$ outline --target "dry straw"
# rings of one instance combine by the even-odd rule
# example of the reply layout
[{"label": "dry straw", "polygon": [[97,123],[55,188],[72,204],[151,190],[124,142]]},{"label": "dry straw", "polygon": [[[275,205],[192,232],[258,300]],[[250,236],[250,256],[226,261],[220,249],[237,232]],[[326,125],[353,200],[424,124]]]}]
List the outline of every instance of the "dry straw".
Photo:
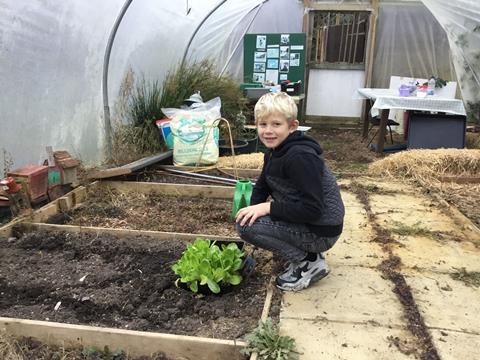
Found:
[{"label": "dry straw", "polygon": [[246,154],[231,156],[220,157],[217,164],[217,168],[233,168],[235,163],[237,169],[246,169],[261,170],[263,165],[264,155],[263,153],[254,153],[250,154]]},{"label": "dry straw", "polygon": [[369,166],[369,172],[374,175],[417,181],[424,185],[430,185],[437,184],[445,177],[480,177],[480,150],[474,149],[469,150],[465,149],[438,149],[436,150],[413,150],[397,153],[381,160],[375,162]]}]

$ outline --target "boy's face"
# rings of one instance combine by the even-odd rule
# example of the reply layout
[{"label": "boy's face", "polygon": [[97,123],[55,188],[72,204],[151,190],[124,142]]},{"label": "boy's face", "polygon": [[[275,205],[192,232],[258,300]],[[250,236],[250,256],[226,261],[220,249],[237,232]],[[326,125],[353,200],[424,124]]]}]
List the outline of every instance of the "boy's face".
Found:
[{"label": "boy's face", "polygon": [[258,120],[257,123],[257,129],[259,137],[263,144],[268,148],[275,148],[279,146],[288,136],[288,135],[296,130],[299,124],[298,120],[294,120],[290,122],[283,115],[279,114],[273,114],[269,116]]}]

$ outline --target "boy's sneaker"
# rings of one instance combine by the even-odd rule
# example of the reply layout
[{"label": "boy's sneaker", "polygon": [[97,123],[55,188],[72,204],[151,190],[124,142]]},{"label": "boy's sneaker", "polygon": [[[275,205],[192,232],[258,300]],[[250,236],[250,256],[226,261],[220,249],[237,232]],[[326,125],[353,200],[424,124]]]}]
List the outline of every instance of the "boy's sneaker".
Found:
[{"label": "boy's sneaker", "polygon": [[276,286],[281,289],[287,291],[298,291],[307,288],[310,284],[323,278],[328,275],[329,271],[328,267],[324,258],[321,254],[317,254],[316,260],[312,261],[305,260],[298,263],[291,263],[285,271],[285,272],[279,275],[276,280]]}]

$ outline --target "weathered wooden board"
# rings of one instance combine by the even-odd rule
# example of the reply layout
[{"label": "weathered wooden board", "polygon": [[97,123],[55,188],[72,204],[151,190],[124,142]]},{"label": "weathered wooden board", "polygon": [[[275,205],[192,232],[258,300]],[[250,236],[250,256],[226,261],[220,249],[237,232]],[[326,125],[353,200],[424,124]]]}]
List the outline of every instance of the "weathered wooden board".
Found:
[{"label": "weathered wooden board", "polygon": [[199,237],[213,240],[217,240],[240,241],[240,238],[215,235],[180,233],[143,230],[119,229],[114,228],[92,227],[84,226],[62,225],[39,223],[24,222],[16,225],[16,227],[22,232],[28,232],[41,230],[54,231],[63,231],[75,233],[81,232],[99,234],[104,233],[119,236],[147,236],[155,240],[194,240]]},{"label": "weathered wooden board", "polygon": [[98,179],[107,178],[129,174],[135,171],[169,158],[172,156],[173,152],[174,151],[170,150],[169,151],[159,154],[154,155],[140,159],[134,162],[119,167],[102,170],[95,171],[91,173],[86,176],[90,179]]},{"label": "weathered wooden board", "polygon": [[158,333],[106,328],[50,322],[0,317],[0,330],[15,336],[31,337],[49,345],[55,345],[64,347],[73,346],[95,347],[102,349],[107,346],[112,350],[120,349],[132,356],[148,356],[160,351],[166,354],[169,358],[191,360],[240,360],[245,358],[238,352],[246,344],[242,341],[226,340]]},{"label": "weathered wooden board", "polygon": [[122,192],[135,192],[163,194],[175,196],[207,197],[225,199],[233,199],[234,191],[234,187],[212,185],[208,186],[204,185],[194,185],[178,184],[160,183],[138,182],[112,181],[103,181],[98,183],[98,186],[109,187]]}]

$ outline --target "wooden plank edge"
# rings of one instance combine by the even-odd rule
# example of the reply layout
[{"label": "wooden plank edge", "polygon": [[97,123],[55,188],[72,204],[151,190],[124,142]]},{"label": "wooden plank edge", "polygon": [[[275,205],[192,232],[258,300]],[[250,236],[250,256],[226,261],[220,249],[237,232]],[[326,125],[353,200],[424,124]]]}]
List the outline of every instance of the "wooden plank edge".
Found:
[{"label": "wooden plank edge", "polygon": [[439,176],[439,180],[443,182],[452,182],[460,184],[476,183],[480,183],[480,177],[476,176]]},{"label": "wooden plank edge", "polygon": [[0,228],[0,237],[4,237],[7,238],[12,236],[14,227],[17,226],[22,223],[25,219],[23,218],[16,218],[1,227]]},{"label": "wooden plank edge", "polygon": [[[267,320],[270,310],[273,294],[275,278],[276,277],[272,276],[267,287],[267,292],[265,301],[263,309],[261,316],[261,321],[264,322]],[[249,360],[257,360],[258,358],[258,352],[257,354],[256,352],[251,354]]]},{"label": "wooden plank edge", "polygon": [[[261,172],[261,169],[236,169],[239,177],[242,178],[251,178],[260,176]],[[225,167],[218,167],[219,171],[231,176],[234,176],[235,172],[235,168]]]},{"label": "wooden plank edge", "polygon": [[113,169],[100,170],[90,173],[87,175],[87,179],[99,179],[115,177],[116,176],[127,175],[132,173],[132,170],[127,168],[111,168]]},{"label": "wooden plank edge", "polygon": [[[26,221],[37,222],[41,222],[46,221],[50,217],[60,212],[65,212],[73,208],[78,206],[82,203],[87,199],[87,188],[84,186],[79,186],[61,197],[45,205],[39,209],[35,210],[32,214]],[[98,181],[88,186],[89,188],[98,186]]]},{"label": "wooden plank edge", "polygon": [[[42,222],[46,220],[51,216],[56,215],[62,207],[68,209],[61,211],[65,211],[79,205],[87,199],[87,191],[84,186],[80,186],[61,197],[53,201],[48,203],[40,208],[31,212],[31,214],[13,219],[13,220],[0,228],[0,236],[8,237],[12,236],[12,232],[13,228],[24,222]],[[97,182],[91,184],[91,186],[98,186]]]},{"label": "wooden plank edge", "polygon": [[237,360],[245,359],[238,351],[246,345],[245,341],[237,340],[227,340],[179,335],[108,328],[41,321],[0,317],[0,329],[6,333],[15,336],[31,337],[49,345],[55,345],[64,347],[75,346],[94,347],[102,349],[107,346],[112,350],[121,349],[131,356],[149,356],[160,351],[172,358],[180,358],[188,360],[219,360],[226,359]]},{"label": "wooden plank edge", "polygon": [[42,230],[51,231],[60,231],[76,233],[81,232],[87,233],[102,234],[102,233],[120,236],[146,236],[158,240],[194,240],[197,238],[206,238],[212,240],[223,240],[241,242],[242,240],[238,237],[233,237],[217,235],[205,234],[176,233],[172,232],[165,232],[146,230],[122,229],[115,228],[93,227],[86,226],[64,225],[29,222],[24,222],[18,225],[20,232],[25,231],[25,232]]},{"label": "wooden plank edge", "polygon": [[160,161],[167,159],[173,155],[173,150],[169,150],[160,154],[156,154],[146,157],[142,158],[131,163],[118,167],[101,170],[97,170],[93,171],[87,175],[87,179],[97,179],[108,178],[117,176],[126,175],[133,173],[133,172],[154,164]]},{"label": "wooden plank edge", "polygon": [[124,165],[123,167],[129,168],[133,171],[135,171],[146,167],[154,164],[160,161],[165,160],[171,157],[173,157],[173,150],[166,150],[168,151],[162,153],[153,155],[140,159],[129,164]]},{"label": "wooden plank edge", "polygon": [[233,199],[234,192],[234,188],[230,186],[206,185],[177,184],[165,183],[135,182],[121,181],[100,181],[99,186],[112,188],[122,192],[140,192],[145,193],[153,192],[157,194],[163,194],[175,196],[187,196],[192,197],[199,196],[224,199]]},{"label": "wooden plank edge", "polygon": [[454,206],[450,204],[445,200],[439,196],[435,196],[437,200],[441,203],[450,214],[454,220],[454,222],[461,226],[465,230],[467,230],[469,234],[468,233],[469,240],[476,244],[480,244],[480,228],[475,225],[472,221],[459,210]]}]

